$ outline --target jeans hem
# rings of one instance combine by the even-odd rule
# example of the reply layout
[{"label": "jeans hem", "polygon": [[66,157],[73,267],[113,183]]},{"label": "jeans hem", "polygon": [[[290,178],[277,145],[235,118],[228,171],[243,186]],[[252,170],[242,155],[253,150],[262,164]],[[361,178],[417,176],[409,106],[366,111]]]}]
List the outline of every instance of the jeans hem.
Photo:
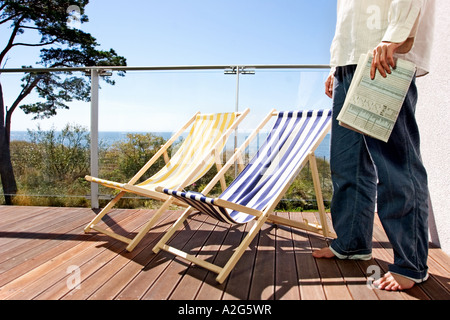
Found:
[{"label": "jeans hem", "polygon": [[400,275],[401,276],[409,279],[413,281],[417,284],[423,283],[424,282],[428,279],[429,275],[427,270],[423,271],[415,271],[399,267],[400,266],[393,265],[389,265],[388,270],[389,268],[389,272]]},{"label": "jeans hem", "polygon": [[342,254],[338,252],[331,246],[330,245],[330,249],[336,257],[342,260],[361,260],[365,261],[373,259],[372,258],[372,253],[351,254]]}]

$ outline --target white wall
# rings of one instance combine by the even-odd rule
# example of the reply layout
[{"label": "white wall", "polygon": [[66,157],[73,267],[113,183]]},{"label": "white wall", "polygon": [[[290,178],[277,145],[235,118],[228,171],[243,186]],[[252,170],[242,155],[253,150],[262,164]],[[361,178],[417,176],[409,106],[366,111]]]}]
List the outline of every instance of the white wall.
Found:
[{"label": "white wall", "polygon": [[422,144],[421,149],[424,162],[428,172],[429,184],[432,206],[432,212],[430,212],[430,225],[431,241],[439,246],[450,256],[450,126],[450,0],[436,0],[435,32],[433,44],[431,73],[425,77],[416,79],[419,92],[419,100],[416,113],[421,133]]}]

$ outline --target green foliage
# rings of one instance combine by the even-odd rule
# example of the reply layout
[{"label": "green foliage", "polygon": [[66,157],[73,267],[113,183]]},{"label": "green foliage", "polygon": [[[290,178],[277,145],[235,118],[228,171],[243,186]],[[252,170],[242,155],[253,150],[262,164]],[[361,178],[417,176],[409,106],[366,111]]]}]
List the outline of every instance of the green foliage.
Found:
[{"label": "green foliage", "polygon": [[[73,17],[70,8],[76,8],[79,14],[77,18],[80,24],[88,22],[88,18],[85,14],[85,7],[89,1],[83,0],[35,0],[31,1],[23,0],[16,0],[12,1],[0,1],[0,25],[10,26],[3,31],[11,32],[9,41],[0,53],[0,64],[11,49],[18,46],[42,47],[40,57],[39,65],[50,68],[97,66],[126,66],[126,59],[116,53],[114,49],[106,50],[98,50],[99,42],[90,34],[85,32],[80,28],[73,28],[68,23]],[[56,109],[68,109],[67,103],[75,100],[89,101],[90,83],[88,78],[81,76],[75,76],[70,72],[44,74],[28,73],[22,80],[22,92],[14,103],[12,108],[16,108],[19,104],[32,90],[36,90],[40,98],[45,100],[19,106],[26,114],[35,114],[35,118],[46,118],[56,115]],[[29,37],[26,42],[22,42],[18,39],[26,31],[36,39]],[[104,77],[107,83],[114,84],[110,77]],[[124,75],[123,71],[118,75]]]},{"label": "green foliage", "polygon": [[42,160],[40,163],[40,168],[45,174],[46,178],[53,182],[56,177],[63,180],[74,180],[78,178],[83,178],[89,170],[90,166],[90,139],[87,130],[77,125],[68,125],[59,133],[52,129],[48,131],[29,131],[32,143],[40,147]]},{"label": "green foliage", "polygon": [[68,195],[78,197],[78,202],[70,201],[70,204],[86,205],[86,199],[80,195],[85,195],[89,186],[84,180],[84,176],[89,173],[90,163],[90,141],[89,134],[86,129],[77,125],[67,125],[60,133],[53,129],[48,131],[36,130],[28,132],[31,142],[15,141],[11,145],[14,168],[18,177],[19,192],[24,202],[24,196],[29,195],[37,197],[38,201],[51,205],[63,205],[65,200],[57,199]]},{"label": "green foliage", "polygon": [[[86,128],[76,125],[67,125],[60,133],[53,129],[45,131],[39,129],[28,132],[30,142],[20,141],[13,141],[11,145],[13,164],[18,178],[19,194],[15,199],[16,204],[29,205],[66,206],[88,206],[90,202],[85,199],[90,193],[90,184],[83,178],[90,173],[90,135]],[[159,149],[166,142],[163,138],[150,134],[128,134],[126,140],[117,142],[107,148],[100,142],[100,177],[115,181],[129,181]],[[121,207],[127,208],[139,206],[151,207],[154,203],[148,199],[142,200],[131,195],[120,203]],[[160,158],[141,179],[145,179],[164,166],[164,159]],[[116,193],[113,189],[101,187],[100,191],[101,195],[112,196]]]},{"label": "green foliage", "polygon": [[[102,174],[105,178],[115,181],[128,181],[150,160],[166,141],[161,137],[156,136],[150,133],[145,134],[127,134],[126,140],[114,143],[103,155],[102,163],[109,167],[109,170],[105,170]],[[164,164],[164,160],[161,156],[154,165],[145,173],[141,179],[141,181],[148,178],[157,172]],[[168,152],[171,153],[171,147]]]},{"label": "green foliage", "polygon": [[[309,162],[303,169],[291,185],[283,199],[277,207],[277,210],[288,211],[294,211],[315,210],[317,209],[317,205],[314,186],[311,173]],[[316,160],[319,174],[320,184],[322,191],[322,195],[326,206],[329,206],[330,201],[332,194],[331,172],[330,171],[329,164],[325,159],[317,158]]]},{"label": "green foliage", "polygon": [[[16,200],[18,204],[27,205],[68,206],[90,206],[89,201],[85,197],[90,194],[90,184],[83,178],[90,172],[90,138],[87,129],[76,125],[67,125],[62,132],[58,132],[54,129],[43,131],[39,128],[28,132],[30,142],[18,141],[12,142],[11,147],[14,167],[18,177],[19,195]],[[160,148],[166,141],[161,137],[149,134],[128,134],[124,141],[119,141],[109,146],[100,145],[100,177],[113,181],[126,182],[130,180]],[[313,210],[317,208],[313,183],[309,166],[306,166],[295,180],[285,196],[278,206],[276,210],[291,211]],[[317,159],[322,190],[324,199],[331,199],[331,182],[329,164],[325,159]],[[124,208],[134,208],[139,207],[154,208],[159,202],[133,195],[127,195],[117,206]],[[195,183],[185,189],[201,192],[217,173],[217,169],[214,165],[207,174]],[[146,179],[162,168],[166,162],[161,156],[141,180]],[[118,193],[114,189],[100,186],[100,195],[112,197]],[[233,165],[224,177],[228,186],[235,178]],[[215,196],[222,192],[219,182],[209,194]],[[176,150],[177,144],[168,150],[169,157]],[[101,201],[101,205],[106,205],[108,198]]]}]

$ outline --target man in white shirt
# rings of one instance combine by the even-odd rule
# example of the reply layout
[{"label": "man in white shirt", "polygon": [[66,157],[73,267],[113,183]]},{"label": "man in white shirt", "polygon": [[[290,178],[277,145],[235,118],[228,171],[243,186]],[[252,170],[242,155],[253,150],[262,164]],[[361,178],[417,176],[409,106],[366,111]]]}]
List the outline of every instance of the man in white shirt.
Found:
[{"label": "man in white shirt", "polygon": [[429,69],[430,47],[433,24],[434,0],[338,0],[336,33],[331,46],[331,63],[333,69],[325,84],[325,93],[333,99],[333,119],[330,161],[334,191],[331,206],[333,225],[338,237],[327,247],[312,253],[317,258],[332,258],[369,260],[372,256],[372,239],[374,212],[377,204],[379,216],[394,251],[394,262],[385,276],[375,282],[378,288],[388,290],[406,290],[426,280],[428,276],[427,258],[428,254],[428,197],[427,174],[420,157],[420,138],[414,113],[417,101],[417,89],[413,80],[391,137],[387,143],[368,137],[339,126],[336,118],[342,107],[360,55],[370,51],[374,54],[371,77],[388,76],[398,57],[414,62],[417,67],[416,77],[426,75]]}]

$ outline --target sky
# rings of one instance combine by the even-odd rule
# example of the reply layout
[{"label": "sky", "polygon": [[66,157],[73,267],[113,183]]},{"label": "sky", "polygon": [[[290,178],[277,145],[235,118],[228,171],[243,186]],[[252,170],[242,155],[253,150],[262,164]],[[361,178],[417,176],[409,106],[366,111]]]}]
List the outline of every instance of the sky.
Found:
[{"label": "sky", "polygon": [[[335,0],[168,0],[162,1],[150,0],[91,0],[85,10],[90,22],[81,24],[80,28],[95,37],[103,50],[114,49],[120,55],[126,57],[128,66],[229,65],[329,64],[329,49],[334,33],[336,10]],[[195,112],[230,112],[236,110],[236,76],[224,74],[224,70],[205,71],[163,72],[128,72],[125,77],[116,77],[116,86],[101,84],[99,107],[99,130],[131,132],[175,131]],[[250,107],[251,115],[242,127],[250,130],[273,108],[280,110],[331,108],[331,101],[323,93],[323,84],[329,70],[311,70],[303,71],[291,70],[256,70],[255,75],[241,75],[239,79],[239,111]],[[90,127],[90,103],[75,102],[70,104],[70,110],[60,110],[58,115],[47,120],[32,120],[20,110],[15,111],[12,122],[12,131],[23,131],[36,128],[38,123],[42,129],[54,128],[59,129],[70,123]],[[39,60],[39,48],[17,48],[10,52],[5,68],[14,68],[33,64]],[[20,74],[1,74],[6,105],[10,104],[20,91]],[[2,30],[0,34],[0,43],[4,45],[6,33]],[[32,94],[26,101],[31,102],[38,98]]]}]

